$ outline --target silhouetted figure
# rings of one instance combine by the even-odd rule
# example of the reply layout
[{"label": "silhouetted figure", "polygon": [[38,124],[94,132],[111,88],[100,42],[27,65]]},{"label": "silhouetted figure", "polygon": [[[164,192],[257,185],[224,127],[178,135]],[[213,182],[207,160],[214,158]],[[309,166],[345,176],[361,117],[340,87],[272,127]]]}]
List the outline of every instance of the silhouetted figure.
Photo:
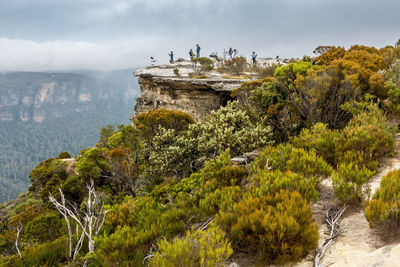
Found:
[{"label": "silhouetted figure", "polygon": [[152,67],[153,65],[154,67],[154,65],[156,61],[154,58],[155,57],[150,57]]},{"label": "silhouetted figure", "polygon": [[201,49],[199,45],[197,43],[196,45],[196,58],[199,58],[200,56],[200,51]]},{"label": "silhouetted figure", "polygon": [[228,53],[228,54],[230,58],[231,60],[233,55],[233,51],[232,47],[230,47]]},{"label": "silhouetted figure", "polygon": [[193,59],[194,57],[194,53],[192,49],[190,49],[189,53],[190,59]]},{"label": "silhouetted figure", "polygon": [[235,48],[233,51],[233,58],[237,56],[238,52],[237,48],[236,50]]},{"label": "silhouetted figure", "polygon": [[276,57],[276,64],[279,64],[280,63],[280,59],[278,54]]},{"label": "silhouetted figure", "polygon": [[254,50],[251,56],[252,58],[253,67],[256,66],[256,60],[257,54],[255,54]]},{"label": "silhouetted figure", "polygon": [[174,62],[173,56],[174,56],[173,52],[172,50],[169,54],[170,58],[169,62],[172,63]]}]

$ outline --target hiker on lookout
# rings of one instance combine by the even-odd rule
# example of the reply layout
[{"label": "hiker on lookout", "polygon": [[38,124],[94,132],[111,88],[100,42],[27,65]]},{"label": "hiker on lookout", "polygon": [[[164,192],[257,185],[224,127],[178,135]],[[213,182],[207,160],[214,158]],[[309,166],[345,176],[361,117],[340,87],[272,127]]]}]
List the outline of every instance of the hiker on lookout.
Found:
[{"label": "hiker on lookout", "polygon": [[173,56],[174,56],[173,52],[172,50],[169,54],[170,58],[169,62],[172,63],[174,62]]},{"label": "hiker on lookout", "polygon": [[251,56],[252,58],[253,67],[256,66],[256,60],[257,54],[255,54],[254,50]]},{"label": "hiker on lookout", "polygon": [[228,54],[230,58],[231,60],[233,55],[233,51],[232,47],[230,47],[228,53]]},{"label": "hiker on lookout", "polygon": [[200,49],[201,49],[199,45],[197,43],[196,45],[196,58],[199,58],[200,56]]},{"label": "hiker on lookout", "polygon": [[189,53],[190,59],[193,59],[194,57],[194,53],[192,49],[190,49]]}]

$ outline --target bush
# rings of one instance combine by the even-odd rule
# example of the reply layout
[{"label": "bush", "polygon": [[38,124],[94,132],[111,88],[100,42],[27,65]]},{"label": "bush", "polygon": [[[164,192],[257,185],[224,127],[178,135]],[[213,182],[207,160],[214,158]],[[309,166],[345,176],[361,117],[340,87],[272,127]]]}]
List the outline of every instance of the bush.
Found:
[{"label": "bush", "polygon": [[136,124],[138,128],[142,134],[145,138],[150,139],[154,137],[159,131],[160,126],[165,129],[173,129],[177,131],[177,132],[186,130],[189,124],[191,124],[195,122],[193,118],[188,114],[184,112],[180,111],[176,111],[164,109],[159,109],[141,113],[137,116],[136,120]]},{"label": "bush", "polygon": [[282,172],[291,171],[308,178],[315,178],[315,182],[318,183],[321,179],[329,177],[332,173],[332,167],[321,157],[311,150],[308,151],[301,148],[297,148],[289,144],[281,144],[275,147],[270,146],[260,153],[259,154],[259,159],[254,162],[253,168],[265,169],[268,161],[268,165],[274,169],[280,170]]},{"label": "bush", "polygon": [[225,150],[230,149],[231,155],[239,155],[253,150],[257,148],[262,147],[269,143],[271,139],[271,131],[269,127],[263,126],[252,122],[246,112],[240,109],[237,101],[229,102],[226,107],[222,107],[217,111],[212,111],[209,117],[208,117],[203,121],[189,126],[189,137],[195,139],[198,145],[198,150],[205,155],[215,155],[224,152]]},{"label": "bush", "polygon": [[167,241],[167,239],[163,239],[157,244],[160,251],[156,253],[154,257],[150,260],[150,266],[165,267],[188,266],[186,267],[205,266],[203,267],[225,266],[227,260],[233,252],[229,242],[225,237],[225,233],[217,227],[212,227],[206,230],[188,231],[185,237],[181,238],[175,238],[171,241]]},{"label": "bush", "polygon": [[57,215],[53,214],[48,214],[46,215],[41,215],[36,217],[27,224],[25,228],[23,236],[23,240],[30,242],[34,242],[41,243],[56,240],[60,235],[60,230],[62,226],[61,220]]},{"label": "bush", "polygon": [[59,159],[62,159],[71,158],[71,155],[67,152],[62,152],[60,153],[59,154],[57,158]]},{"label": "bush", "polygon": [[282,264],[299,261],[303,257],[310,251],[316,248],[319,236],[317,224],[313,221],[311,208],[298,192],[289,192],[283,190],[274,195],[248,195],[228,209],[219,212],[215,219],[217,224],[228,233],[235,247],[242,249],[247,249],[251,252],[257,251],[260,256],[260,260],[267,264]]},{"label": "bush", "polygon": [[395,170],[390,172],[382,178],[379,189],[374,194],[371,200],[366,202],[365,215],[371,228],[375,229],[381,234],[388,239],[400,238],[400,170]]},{"label": "bush", "polygon": [[318,198],[318,194],[316,189],[317,179],[313,177],[306,178],[302,175],[294,173],[290,171],[286,172],[261,170],[254,177],[252,181],[253,188],[249,189],[260,194],[266,194],[273,195],[281,191],[281,190],[296,191],[300,193],[305,200],[309,201],[314,200],[315,202]]},{"label": "bush", "polygon": [[362,202],[365,198],[369,196],[370,188],[366,184],[372,177],[375,173],[364,167],[360,167],[356,164],[351,162],[349,163],[341,163],[337,168],[337,173],[332,177],[332,182],[335,193],[339,200],[346,204],[357,203]]},{"label": "bush", "polygon": [[[56,266],[63,265],[67,260],[66,256],[67,238],[65,237],[61,237],[53,242],[46,243],[39,245],[38,244],[30,247],[26,247],[22,252],[23,257],[27,266]],[[1,258],[0,259],[1,260],[0,265],[4,263],[4,266],[24,266],[20,259],[18,255],[13,255],[13,256]]]},{"label": "bush", "polygon": [[218,68],[218,71],[222,73],[227,73],[235,75],[241,75],[248,66],[249,65],[247,62],[246,58],[241,56],[242,57],[236,57],[230,60],[226,60],[222,66]]},{"label": "bush", "polygon": [[[193,64],[193,68],[195,72],[195,74],[199,75],[208,72],[212,71],[214,67],[214,63],[210,58],[204,57],[198,57],[200,58],[195,58],[191,59],[191,60]],[[198,69],[197,64],[201,65],[200,66]]]}]

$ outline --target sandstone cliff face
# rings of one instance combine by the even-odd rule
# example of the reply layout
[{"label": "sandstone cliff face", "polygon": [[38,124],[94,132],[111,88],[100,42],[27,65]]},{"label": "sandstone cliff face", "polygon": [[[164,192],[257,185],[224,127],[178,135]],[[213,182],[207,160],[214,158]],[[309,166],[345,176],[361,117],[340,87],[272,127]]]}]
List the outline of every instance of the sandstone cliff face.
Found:
[{"label": "sandstone cliff face", "polygon": [[[141,113],[159,108],[163,108],[183,111],[188,113],[196,119],[200,119],[207,115],[212,110],[218,109],[221,105],[225,105],[227,101],[231,99],[230,94],[233,89],[237,87],[243,82],[249,80],[245,79],[231,79],[223,78],[218,72],[212,72],[207,74],[209,77],[205,79],[190,78],[189,73],[193,72],[193,65],[189,62],[181,62],[167,65],[149,67],[135,72],[135,76],[139,76],[140,94],[136,101],[134,117]],[[174,74],[174,69],[179,71],[179,75]]]}]

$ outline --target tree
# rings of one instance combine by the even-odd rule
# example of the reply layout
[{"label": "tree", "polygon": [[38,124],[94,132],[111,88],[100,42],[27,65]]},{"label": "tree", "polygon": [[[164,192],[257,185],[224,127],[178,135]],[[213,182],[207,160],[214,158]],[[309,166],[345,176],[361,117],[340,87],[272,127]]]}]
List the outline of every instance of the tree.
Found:
[{"label": "tree", "polygon": [[157,134],[159,130],[159,125],[165,129],[173,129],[177,131],[183,131],[187,129],[189,125],[195,122],[193,118],[188,114],[184,112],[165,109],[158,109],[139,114],[136,119],[136,125],[141,132],[145,139],[149,140],[153,138]]},{"label": "tree", "polygon": [[[61,203],[56,200],[52,195],[49,196],[49,200],[64,217],[67,225],[69,238],[69,257],[74,261],[82,246],[85,235],[88,241],[88,253],[93,252],[95,247],[95,240],[104,223],[108,210],[103,211],[103,204],[101,201],[101,194],[96,193],[93,180],[92,179],[91,183],[86,185],[88,192],[88,196],[84,203],[85,211],[81,212],[74,206],[66,202],[62,191],[60,188],[59,190],[61,197]],[[75,248],[72,250],[72,233],[69,220],[70,216],[76,223],[77,242]],[[84,266],[87,266],[88,262],[86,260]],[[79,238],[79,229],[81,233]]]}]

